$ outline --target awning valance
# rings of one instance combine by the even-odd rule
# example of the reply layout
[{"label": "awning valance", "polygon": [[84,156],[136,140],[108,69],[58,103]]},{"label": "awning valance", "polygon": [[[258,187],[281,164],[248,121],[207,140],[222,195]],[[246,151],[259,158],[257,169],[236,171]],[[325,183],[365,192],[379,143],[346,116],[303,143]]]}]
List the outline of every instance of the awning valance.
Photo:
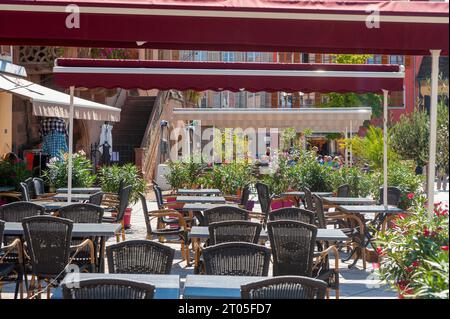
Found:
[{"label": "awning valance", "polygon": [[[37,116],[54,117],[69,118],[69,111],[70,95],[42,86],[19,77],[0,73],[0,91],[3,90],[30,99],[33,106],[33,114]],[[120,121],[120,109],[106,105],[98,103],[75,97],[74,100],[74,118],[87,120],[110,121],[115,122]]]},{"label": "awning valance", "polygon": [[54,71],[56,83],[63,87],[73,86],[91,88],[97,87],[114,88],[118,87],[128,89],[134,88],[167,90],[171,89],[182,90],[194,90],[199,91],[212,90],[216,91],[227,90],[236,92],[242,90],[253,92],[275,92],[279,91],[288,92],[356,92],[360,93],[373,92],[381,93],[382,89],[393,91],[403,91],[404,67],[396,65],[357,65],[335,64],[295,64],[261,63],[199,62],[119,60],[61,59],[56,59]]},{"label": "awning valance", "polygon": [[306,129],[310,129],[318,133],[326,133],[343,132],[351,126],[356,133],[365,120],[370,120],[372,111],[367,107],[359,108],[309,108],[287,109],[279,108],[275,109],[267,108],[183,108],[175,108],[167,118],[170,122],[179,121],[201,121],[202,127],[207,126],[213,126],[219,128],[240,128],[244,129],[251,128],[285,128],[292,127],[300,131]]},{"label": "awning valance", "polygon": [[440,49],[444,55],[448,55],[448,31],[449,4],[445,2],[417,1],[350,1],[340,0],[328,1],[233,0],[21,0],[3,0],[0,4],[0,44],[102,47],[141,47],[171,49],[202,50],[338,53],[363,53],[429,55],[429,49]]}]

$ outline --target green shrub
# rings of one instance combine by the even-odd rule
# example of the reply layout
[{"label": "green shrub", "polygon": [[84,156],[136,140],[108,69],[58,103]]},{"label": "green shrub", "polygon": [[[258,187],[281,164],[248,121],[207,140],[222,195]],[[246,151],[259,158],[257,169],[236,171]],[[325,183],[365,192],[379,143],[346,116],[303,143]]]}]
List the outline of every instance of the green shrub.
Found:
[{"label": "green shrub", "polygon": [[347,168],[343,167],[343,168],[336,170],[331,171],[331,182],[333,191],[336,192],[339,186],[346,184],[350,185],[350,197],[366,197],[370,194],[371,190],[371,183],[372,185],[371,175],[366,173],[362,172],[360,168],[355,167],[351,168]]},{"label": "green shrub", "polygon": [[130,197],[130,203],[136,203],[139,199],[139,193],[146,193],[146,183],[141,176],[138,169],[135,165],[129,163],[122,166],[115,164],[111,166],[104,166],[100,168],[98,177],[100,185],[102,191],[106,192],[117,193],[120,181],[122,180],[124,186],[132,186],[132,189]]},{"label": "green shrub", "polygon": [[21,162],[16,163],[12,163],[8,161],[0,160],[0,186],[14,186],[19,191],[19,183],[23,181],[32,176],[32,172],[26,168],[25,163]]}]

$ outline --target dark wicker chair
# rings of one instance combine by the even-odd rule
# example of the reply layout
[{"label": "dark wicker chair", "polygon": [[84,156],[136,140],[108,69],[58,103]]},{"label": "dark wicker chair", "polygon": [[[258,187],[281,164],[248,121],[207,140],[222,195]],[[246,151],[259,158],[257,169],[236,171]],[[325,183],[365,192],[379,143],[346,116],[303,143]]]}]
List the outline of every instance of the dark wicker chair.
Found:
[{"label": "dark wicker chair", "polygon": [[40,178],[33,178],[33,183],[36,196],[39,197],[45,194],[45,190],[44,181]]},{"label": "dark wicker chair", "polygon": [[[395,187],[388,187],[388,195],[387,202],[388,200],[388,205],[398,206],[400,202],[402,194],[401,190],[399,188]],[[382,205],[383,203],[383,193],[384,187],[380,187],[379,190],[379,195],[378,204]]]},{"label": "dark wicker chair", "polygon": [[313,203],[313,199],[311,190],[307,187],[303,187],[303,191],[305,194],[304,199],[304,203],[305,209],[309,210],[310,211],[315,211],[315,209]]},{"label": "dark wicker chair", "polygon": [[132,240],[115,244],[107,247],[106,250],[108,262],[109,273],[146,274],[170,274],[174,257],[175,250],[160,243],[147,240]]},{"label": "dark wicker chair", "polygon": [[0,206],[0,219],[9,222],[22,222],[23,218],[35,216],[39,215],[43,215],[45,212],[45,208],[35,203],[23,201],[15,202],[7,204]]},{"label": "dark wicker chair", "polygon": [[280,276],[277,277],[255,282],[241,286],[241,298],[244,299],[324,299],[325,297],[327,287],[327,283],[321,280],[300,276]]},{"label": "dark wicker chair", "polygon": [[336,196],[339,197],[350,197],[351,191],[350,186],[347,184],[343,184],[345,185],[340,185],[337,190]]},{"label": "dark wicker chair", "polygon": [[[20,239],[16,239],[10,244],[6,246],[3,246],[3,238],[5,223],[3,220],[0,220],[0,300],[1,298],[2,286],[4,281],[9,281],[14,280],[16,283],[16,285],[14,297],[16,300],[20,289],[21,300],[23,297],[23,280],[24,274],[23,257],[22,253],[23,249]],[[4,262],[10,253],[14,253],[16,259],[17,257],[17,262]]]},{"label": "dark wicker chair", "polygon": [[[164,199],[161,188],[156,184],[153,184],[152,187],[154,191],[156,200],[157,202],[158,210],[165,210],[169,209],[176,210],[180,207],[180,203],[172,202],[165,202]],[[159,218],[158,223],[160,224],[171,225],[178,224],[178,220],[176,218],[172,218],[165,216]],[[192,218],[189,218],[184,212],[180,212],[184,215],[185,215],[185,219],[187,223],[192,221]]]},{"label": "dark wicker chair", "polygon": [[50,216],[36,216],[32,217],[24,218],[22,222],[24,231],[24,236],[31,259],[32,269],[31,273],[32,277],[29,289],[32,293],[36,288],[38,291],[38,297],[40,297],[41,280],[48,281],[47,293],[47,297],[50,298],[50,288],[56,284],[65,274],[65,270],[68,265],[72,263],[73,258],[75,258],[78,252],[89,246],[91,254],[90,259],[91,263],[90,268],[94,269],[95,260],[93,243],[88,238],[78,245],[71,246],[73,222],[71,220]]},{"label": "dark wicker chair", "polygon": [[[190,257],[188,235],[187,233],[186,222],[183,214],[177,211],[173,210],[167,210],[149,211],[147,205],[146,199],[143,193],[139,194],[147,230],[147,234],[146,238],[150,240],[153,239],[153,236],[157,236],[161,240],[168,237],[176,237],[180,240],[182,256],[186,261],[188,266],[190,263]],[[151,220],[157,218],[159,222],[162,217],[166,217],[171,215],[171,218],[176,219],[178,224],[177,228],[164,228],[157,227],[157,229],[153,229],[151,225]],[[157,226],[162,226],[164,225],[158,222]]]},{"label": "dark wicker chair", "polygon": [[236,207],[223,205],[223,206],[215,207],[204,211],[204,226],[207,226],[212,223],[233,220],[249,220],[249,212],[244,209]]},{"label": "dark wicker chair", "polygon": [[262,227],[262,224],[244,220],[233,220],[231,221],[226,221],[211,223],[209,225],[209,235],[208,245],[214,245],[222,243],[231,242],[239,242],[258,243]]},{"label": "dark wicker chair", "polygon": [[270,249],[264,246],[251,243],[235,242],[231,242],[214,245],[203,249],[203,254],[205,269],[205,274],[210,275],[247,276],[266,276],[268,275],[271,252]]},{"label": "dark wicker chair", "polygon": [[[119,195],[119,203],[115,210],[115,215],[105,217],[104,215],[103,220],[103,222],[118,223],[122,224],[121,235],[123,242],[125,239],[125,232],[124,217],[126,209],[129,205],[129,201],[132,189],[132,186],[125,186],[121,191]],[[119,234],[116,235],[117,242],[119,242],[120,238]]]},{"label": "dark wicker chair", "polygon": [[260,183],[259,182],[255,184],[258,196],[258,200],[260,204],[262,213],[262,221],[265,228],[265,224],[266,225],[270,211],[271,199],[269,188],[266,184]]},{"label": "dark wicker chair", "polygon": [[29,198],[31,200],[36,199],[36,193],[34,184],[33,179],[31,176],[24,181],[24,183],[27,187]]},{"label": "dark wicker chair", "polygon": [[114,299],[153,299],[155,288],[153,285],[132,281],[116,279],[90,279],[88,280],[81,280],[75,285],[72,283],[62,284],[62,293],[64,299],[108,299],[106,300]]},{"label": "dark wicker chair", "polygon": [[308,211],[309,210],[293,207],[289,207],[287,208],[283,208],[272,211],[269,215],[269,219],[270,221],[281,220],[292,220],[304,222],[310,224],[314,224],[315,222],[315,216],[314,212]]},{"label": "dark wicker chair", "polygon": [[22,197],[22,201],[29,202],[31,201],[30,192],[28,187],[26,183],[22,182],[21,181],[19,185],[20,187],[20,192]]},{"label": "dark wicker chair", "polygon": [[242,190],[242,194],[241,199],[239,204],[241,208],[246,209],[247,209],[247,206],[251,192],[250,186],[248,183]]},{"label": "dark wicker chair", "polygon": [[318,228],[320,228],[324,229],[327,227],[327,223],[325,215],[324,204],[323,206],[323,201],[319,196],[315,195],[313,195],[313,200],[315,209],[316,217],[315,223]]},{"label": "dark wicker chair", "polygon": [[91,195],[89,198],[88,202],[91,204],[93,204],[99,206],[102,204],[103,194],[103,192],[98,192],[96,193]]},{"label": "dark wicker chair", "polygon": [[103,218],[104,210],[102,207],[93,204],[87,203],[76,203],[63,207],[59,209],[59,217],[72,220],[75,223],[101,223]]}]

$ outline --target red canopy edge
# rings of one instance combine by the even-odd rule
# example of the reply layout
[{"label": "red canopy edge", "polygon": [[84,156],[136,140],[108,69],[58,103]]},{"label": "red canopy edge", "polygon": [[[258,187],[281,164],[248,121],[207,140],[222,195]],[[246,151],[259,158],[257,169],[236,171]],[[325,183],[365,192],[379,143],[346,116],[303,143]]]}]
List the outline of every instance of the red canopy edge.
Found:
[{"label": "red canopy edge", "polygon": [[167,90],[171,89],[203,91],[208,90],[218,91],[227,90],[235,92],[243,90],[254,92],[320,92],[324,93],[335,92],[345,93],[350,92],[362,93],[373,92],[379,93],[383,89],[391,91],[403,91],[403,81],[404,73],[402,67],[397,65],[356,65],[334,64],[293,64],[257,63],[191,62],[168,61],[116,60],[62,59],[57,59],[55,64],[54,73],[56,83],[62,87],[74,86],[78,87],[93,88],[97,87],[130,89],[134,88]]},{"label": "red canopy edge", "polygon": [[[448,3],[419,1],[281,1],[259,0],[196,1],[128,0],[105,1],[67,0],[28,1],[24,0],[4,0],[0,5],[0,43],[5,44],[105,47],[139,47],[179,49],[250,51],[290,51],[336,53],[374,53],[428,55],[430,49],[441,49],[443,55],[448,55]],[[65,11],[67,4],[77,4],[81,9],[80,28],[67,28],[65,23],[68,15]],[[366,20],[372,10],[378,11],[381,17],[380,28],[367,28]]]}]

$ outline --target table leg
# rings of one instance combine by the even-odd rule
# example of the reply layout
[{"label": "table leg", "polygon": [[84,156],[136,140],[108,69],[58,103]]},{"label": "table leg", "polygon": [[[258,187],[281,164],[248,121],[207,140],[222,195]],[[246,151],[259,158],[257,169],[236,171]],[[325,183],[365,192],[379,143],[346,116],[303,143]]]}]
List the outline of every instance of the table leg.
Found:
[{"label": "table leg", "polygon": [[100,247],[97,264],[99,274],[100,273],[104,273],[105,271],[104,263],[105,253],[106,238],[102,236],[100,242]]},{"label": "table leg", "polygon": [[199,270],[200,264],[200,247],[201,243],[200,238],[192,238],[192,242],[194,253],[194,273],[200,273],[200,268]]}]

